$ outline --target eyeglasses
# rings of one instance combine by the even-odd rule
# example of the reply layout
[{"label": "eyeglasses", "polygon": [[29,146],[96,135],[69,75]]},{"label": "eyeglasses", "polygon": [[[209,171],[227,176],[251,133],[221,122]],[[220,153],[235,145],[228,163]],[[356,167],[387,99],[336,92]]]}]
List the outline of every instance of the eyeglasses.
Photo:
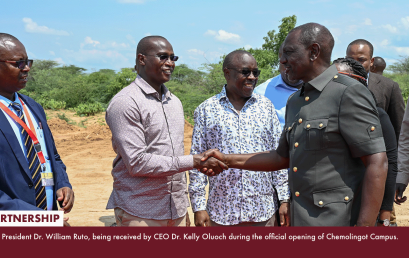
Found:
[{"label": "eyeglasses", "polygon": [[240,70],[233,68],[226,68],[229,69],[234,70],[239,72],[245,76],[246,77],[250,76],[251,73],[253,73],[254,77],[258,77],[260,75],[261,71],[262,70],[257,69],[251,70],[247,68],[245,68],[241,70]]},{"label": "eyeglasses", "polygon": [[347,76],[355,78],[361,79],[365,81],[367,81],[367,79],[361,76],[354,74],[343,72],[338,72],[338,73],[347,75]]},{"label": "eyeglasses", "polygon": [[28,59],[26,60],[11,61],[7,60],[0,60],[0,62],[4,62],[14,64],[16,64],[16,67],[20,69],[21,70],[25,69],[26,64],[30,69],[33,63],[33,60]]},{"label": "eyeglasses", "polygon": [[169,61],[174,61],[174,62],[178,60],[179,57],[174,55],[170,55],[170,56],[166,54],[163,54],[159,55],[144,55],[147,56],[153,56],[158,57],[161,61],[165,61],[169,59],[171,60]]}]

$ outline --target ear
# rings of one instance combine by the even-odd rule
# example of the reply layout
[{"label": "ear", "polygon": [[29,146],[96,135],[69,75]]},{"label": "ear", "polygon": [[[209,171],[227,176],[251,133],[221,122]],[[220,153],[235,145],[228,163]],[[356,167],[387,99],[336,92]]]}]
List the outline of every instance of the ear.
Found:
[{"label": "ear", "polygon": [[316,60],[320,54],[320,45],[317,43],[313,43],[310,47],[310,61],[312,61],[312,62]]},{"label": "ear", "polygon": [[227,82],[230,78],[230,70],[226,68],[223,69],[224,75],[224,76]]},{"label": "ear", "polygon": [[137,60],[138,64],[144,66],[145,64],[145,57],[144,55],[139,53],[137,56]]},{"label": "ear", "polygon": [[374,62],[374,57],[372,57],[370,62],[372,63],[369,65],[373,66]]}]

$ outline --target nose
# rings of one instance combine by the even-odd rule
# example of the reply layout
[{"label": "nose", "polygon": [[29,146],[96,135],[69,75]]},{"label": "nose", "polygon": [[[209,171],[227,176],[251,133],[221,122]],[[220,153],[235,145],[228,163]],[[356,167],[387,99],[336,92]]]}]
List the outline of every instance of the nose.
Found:
[{"label": "nose", "polygon": [[255,78],[253,71],[251,71],[249,76],[246,78],[253,80],[257,78],[256,76]]},{"label": "nose", "polygon": [[25,64],[24,69],[22,71],[28,72],[32,69],[26,64]]},{"label": "nose", "polygon": [[287,61],[287,59],[286,59],[284,54],[283,53],[279,59],[279,61],[281,64],[285,64]]}]

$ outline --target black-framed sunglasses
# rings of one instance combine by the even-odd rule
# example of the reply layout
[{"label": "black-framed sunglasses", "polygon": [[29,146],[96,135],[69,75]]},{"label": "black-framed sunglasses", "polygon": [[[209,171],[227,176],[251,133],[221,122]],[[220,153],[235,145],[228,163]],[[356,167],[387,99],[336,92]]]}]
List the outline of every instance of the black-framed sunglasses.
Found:
[{"label": "black-framed sunglasses", "polygon": [[254,77],[258,77],[260,75],[261,71],[262,70],[257,69],[251,70],[247,68],[241,69],[241,70],[233,68],[226,68],[229,69],[234,70],[239,72],[245,76],[246,77],[250,76],[251,73],[253,73]]},{"label": "black-framed sunglasses", "polygon": [[161,61],[165,61],[169,59],[171,60],[169,61],[175,61],[173,62],[177,61],[179,57],[174,55],[161,54],[159,55],[144,55],[147,56],[153,56],[158,57]]},{"label": "black-framed sunglasses", "polygon": [[22,70],[24,69],[26,65],[27,65],[30,69],[33,63],[33,60],[29,59],[26,60],[11,61],[7,60],[0,60],[0,62],[4,62],[8,63],[15,64],[17,68],[20,68],[18,69]]}]

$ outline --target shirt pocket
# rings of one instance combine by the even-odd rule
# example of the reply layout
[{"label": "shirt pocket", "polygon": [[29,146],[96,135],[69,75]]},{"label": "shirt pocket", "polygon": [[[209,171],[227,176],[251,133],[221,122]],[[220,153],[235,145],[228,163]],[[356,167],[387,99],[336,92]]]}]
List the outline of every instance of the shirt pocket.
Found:
[{"label": "shirt pocket", "polygon": [[343,203],[348,204],[354,198],[354,194],[351,188],[347,187],[340,187],[338,188],[328,189],[320,191],[314,192],[312,193],[313,197],[314,205],[320,207],[324,207],[330,204],[335,203]]},{"label": "shirt pocket", "polygon": [[327,148],[327,138],[325,132],[326,127],[327,129],[328,122],[328,118],[325,118],[321,119],[307,120],[304,125],[304,130],[306,139],[305,150],[319,150]]}]

